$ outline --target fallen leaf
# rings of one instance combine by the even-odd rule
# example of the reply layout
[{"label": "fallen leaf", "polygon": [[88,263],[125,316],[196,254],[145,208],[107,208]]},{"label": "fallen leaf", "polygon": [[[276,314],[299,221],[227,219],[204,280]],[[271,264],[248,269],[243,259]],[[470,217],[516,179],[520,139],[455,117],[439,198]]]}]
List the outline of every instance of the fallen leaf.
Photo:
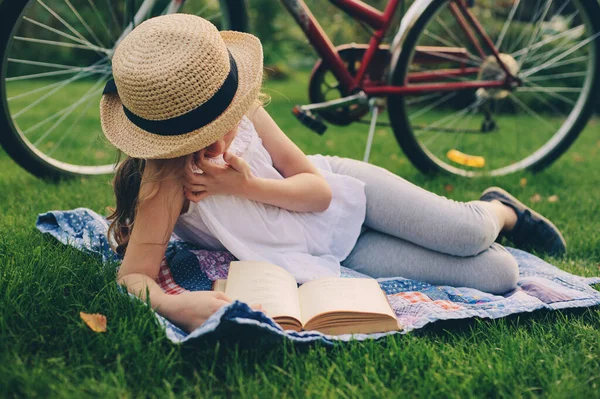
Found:
[{"label": "fallen leaf", "polygon": [[541,202],[542,200],[542,198],[540,194],[537,193],[530,198],[530,202],[535,203]]},{"label": "fallen leaf", "polygon": [[397,154],[395,153],[391,153],[390,155],[390,159],[395,160],[397,160],[399,158]]},{"label": "fallen leaf", "polygon": [[385,136],[387,134],[386,130],[382,129],[380,129],[376,131],[376,134],[379,136]]},{"label": "fallen leaf", "polygon": [[106,332],[106,328],[107,322],[106,316],[99,314],[88,314],[80,311],[80,316],[83,321],[87,324],[89,328],[95,332]]},{"label": "fallen leaf", "polygon": [[520,185],[521,187],[525,187],[527,184],[527,179],[525,178],[521,178],[520,181]]},{"label": "fallen leaf", "polygon": [[548,197],[548,202],[554,203],[558,201],[559,199],[560,198],[556,195],[551,195],[553,196]]},{"label": "fallen leaf", "polygon": [[333,140],[327,140],[325,143],[325,145],[329,148],[333,148],[335,144]]},{"label": "fallen leaf", "polygon": [[446,184],[444,187],[444,190],[449,193],[453,192],[454,188],[454,186],[450,184]]},{"label": "fallen leaf", "polygon": [[576,162],[582,162],[584,161],[584,157],[578,153],[573,153],[573,160]]}]

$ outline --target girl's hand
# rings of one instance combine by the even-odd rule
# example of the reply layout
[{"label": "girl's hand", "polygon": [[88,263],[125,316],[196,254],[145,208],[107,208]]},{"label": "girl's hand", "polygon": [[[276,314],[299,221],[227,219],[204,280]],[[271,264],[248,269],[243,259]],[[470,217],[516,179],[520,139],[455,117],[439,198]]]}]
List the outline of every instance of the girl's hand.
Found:
[{"label": "girl's hand", "polygon": [[192,291],[176,295],[170,295],[168,300],[161,306],[160,313],[164,315],[188,333],[194,330],[205,322],[209,317],[223,306],[231,302],[231,299],[221,292],[209,291]]},{"label": "girl's hand", "polygon": [[[186,168],[184,183],[184,190],[186,198],[193,202],[198,202],[206,197],[210,195],[234,195],[239,196],[246,191],[246,189],[253,177],[248,163],[243,159],[228,152],[224,153],[223,157],[227,165],[216,165],[208,161],[205,155],[205,151],[203,148],[198,155],[198,159],[197,166],[205,173],[201,174],[195,174],[190,168]],[[188,162],[192,162],[194,154],[191,154]]]},{"label": "girl's hand", "polygon": [[[176,295],[168,295],[168,299],[160,307],[159,312],[188,333],[194,330],[200,326],[213,314],[223,306],[233,302],[223,292],[207,291],[191,291]],[[250,306],[254,310],[259,311],[263,311],[261,304],[255,304]]]}]

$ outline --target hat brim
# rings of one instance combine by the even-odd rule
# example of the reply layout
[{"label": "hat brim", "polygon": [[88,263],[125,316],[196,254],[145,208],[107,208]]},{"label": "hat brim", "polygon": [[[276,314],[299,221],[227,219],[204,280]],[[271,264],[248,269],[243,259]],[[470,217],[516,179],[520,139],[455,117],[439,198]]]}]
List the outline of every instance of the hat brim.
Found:
[{"label": "hat brim", "polygon": [[175,158],[193,153],[215,142],[236,126],[257,98],[262,84],[263,58],[262,47],[259,40],[255,36],[241,32],[229,31],[221,31],[221,36],[236,62],[238,71],[238,86],[235,96],[226,110],[212,122],[200,128],[181,135],[166,136],[150,133],[133,124],[125,115],[119,95],[115,93],[103,95],[100,102],[100,112],[102,129],[110,143],[131,157],[147,159],[160,159]]}]

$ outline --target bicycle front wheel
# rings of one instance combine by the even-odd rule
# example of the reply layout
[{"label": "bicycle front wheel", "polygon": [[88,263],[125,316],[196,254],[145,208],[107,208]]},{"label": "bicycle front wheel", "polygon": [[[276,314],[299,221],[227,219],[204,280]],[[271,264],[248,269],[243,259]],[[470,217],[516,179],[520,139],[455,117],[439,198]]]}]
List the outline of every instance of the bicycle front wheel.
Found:
[{"label": "bicycle front wheel", "polygon": [[8,154],[21,166],[36,176],[53,179],[77,175],[91,175],[113,173],[117,151],[105,140],[101,131],[98,106],[105,82],[112,77],[111,60],[115,46],[131,29],[152,16],[180,12],[198,15],[212,22],[221,30],[247,31],[248,18],[245,0],[108,0],[98,3],[92,0],[32,0],[28,1],[3,1],[0,5],[0,142]]},{"label": "bicycle front wheel", "polygon": [[[483,27],[498,50],[503,63],[521,80],[521,84],[511,89],[499,88],[478,88],[456,91],[442,91],[389,97],[390,118],[397,140],[410,160],[423,172],[443,171],[463,176],[504,175],[524,169],[539,171],[552,163],[570,146],[584,127],[593,111],[600,85],[600,18],[600,6],[596,0],[483,1],[477,1],[470,11]],[[458,17],[458,0],[434,0],[418,19],[408,35],[392,76],[394,85],[429,83],[435,82],[441,86],[450,83],[493,80],[504,80],[505,73],[488,47],[480,39],[478,47],[469,36],[477,36],[476,31]]]}]

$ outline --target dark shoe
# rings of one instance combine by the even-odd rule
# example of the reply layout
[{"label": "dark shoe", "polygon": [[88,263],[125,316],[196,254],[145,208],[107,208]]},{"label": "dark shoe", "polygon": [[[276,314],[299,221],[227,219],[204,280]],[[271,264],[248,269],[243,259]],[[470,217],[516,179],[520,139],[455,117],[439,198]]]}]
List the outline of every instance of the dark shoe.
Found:
[{"label": "dark shoe", "polygon": [[518,248],[529,251],[543,252],[555,256],[566,253],[566,242],[561,233],[555,225],[547,219],[522,203],[506,191],[497,187],[490,187],[482,193],[480,200],[490,202],[494,200],[498,200],[505,205],[511,207],[516,213],[518,218],[516,224],[512,230],[500,233],[505,237],[509,239]]}]

